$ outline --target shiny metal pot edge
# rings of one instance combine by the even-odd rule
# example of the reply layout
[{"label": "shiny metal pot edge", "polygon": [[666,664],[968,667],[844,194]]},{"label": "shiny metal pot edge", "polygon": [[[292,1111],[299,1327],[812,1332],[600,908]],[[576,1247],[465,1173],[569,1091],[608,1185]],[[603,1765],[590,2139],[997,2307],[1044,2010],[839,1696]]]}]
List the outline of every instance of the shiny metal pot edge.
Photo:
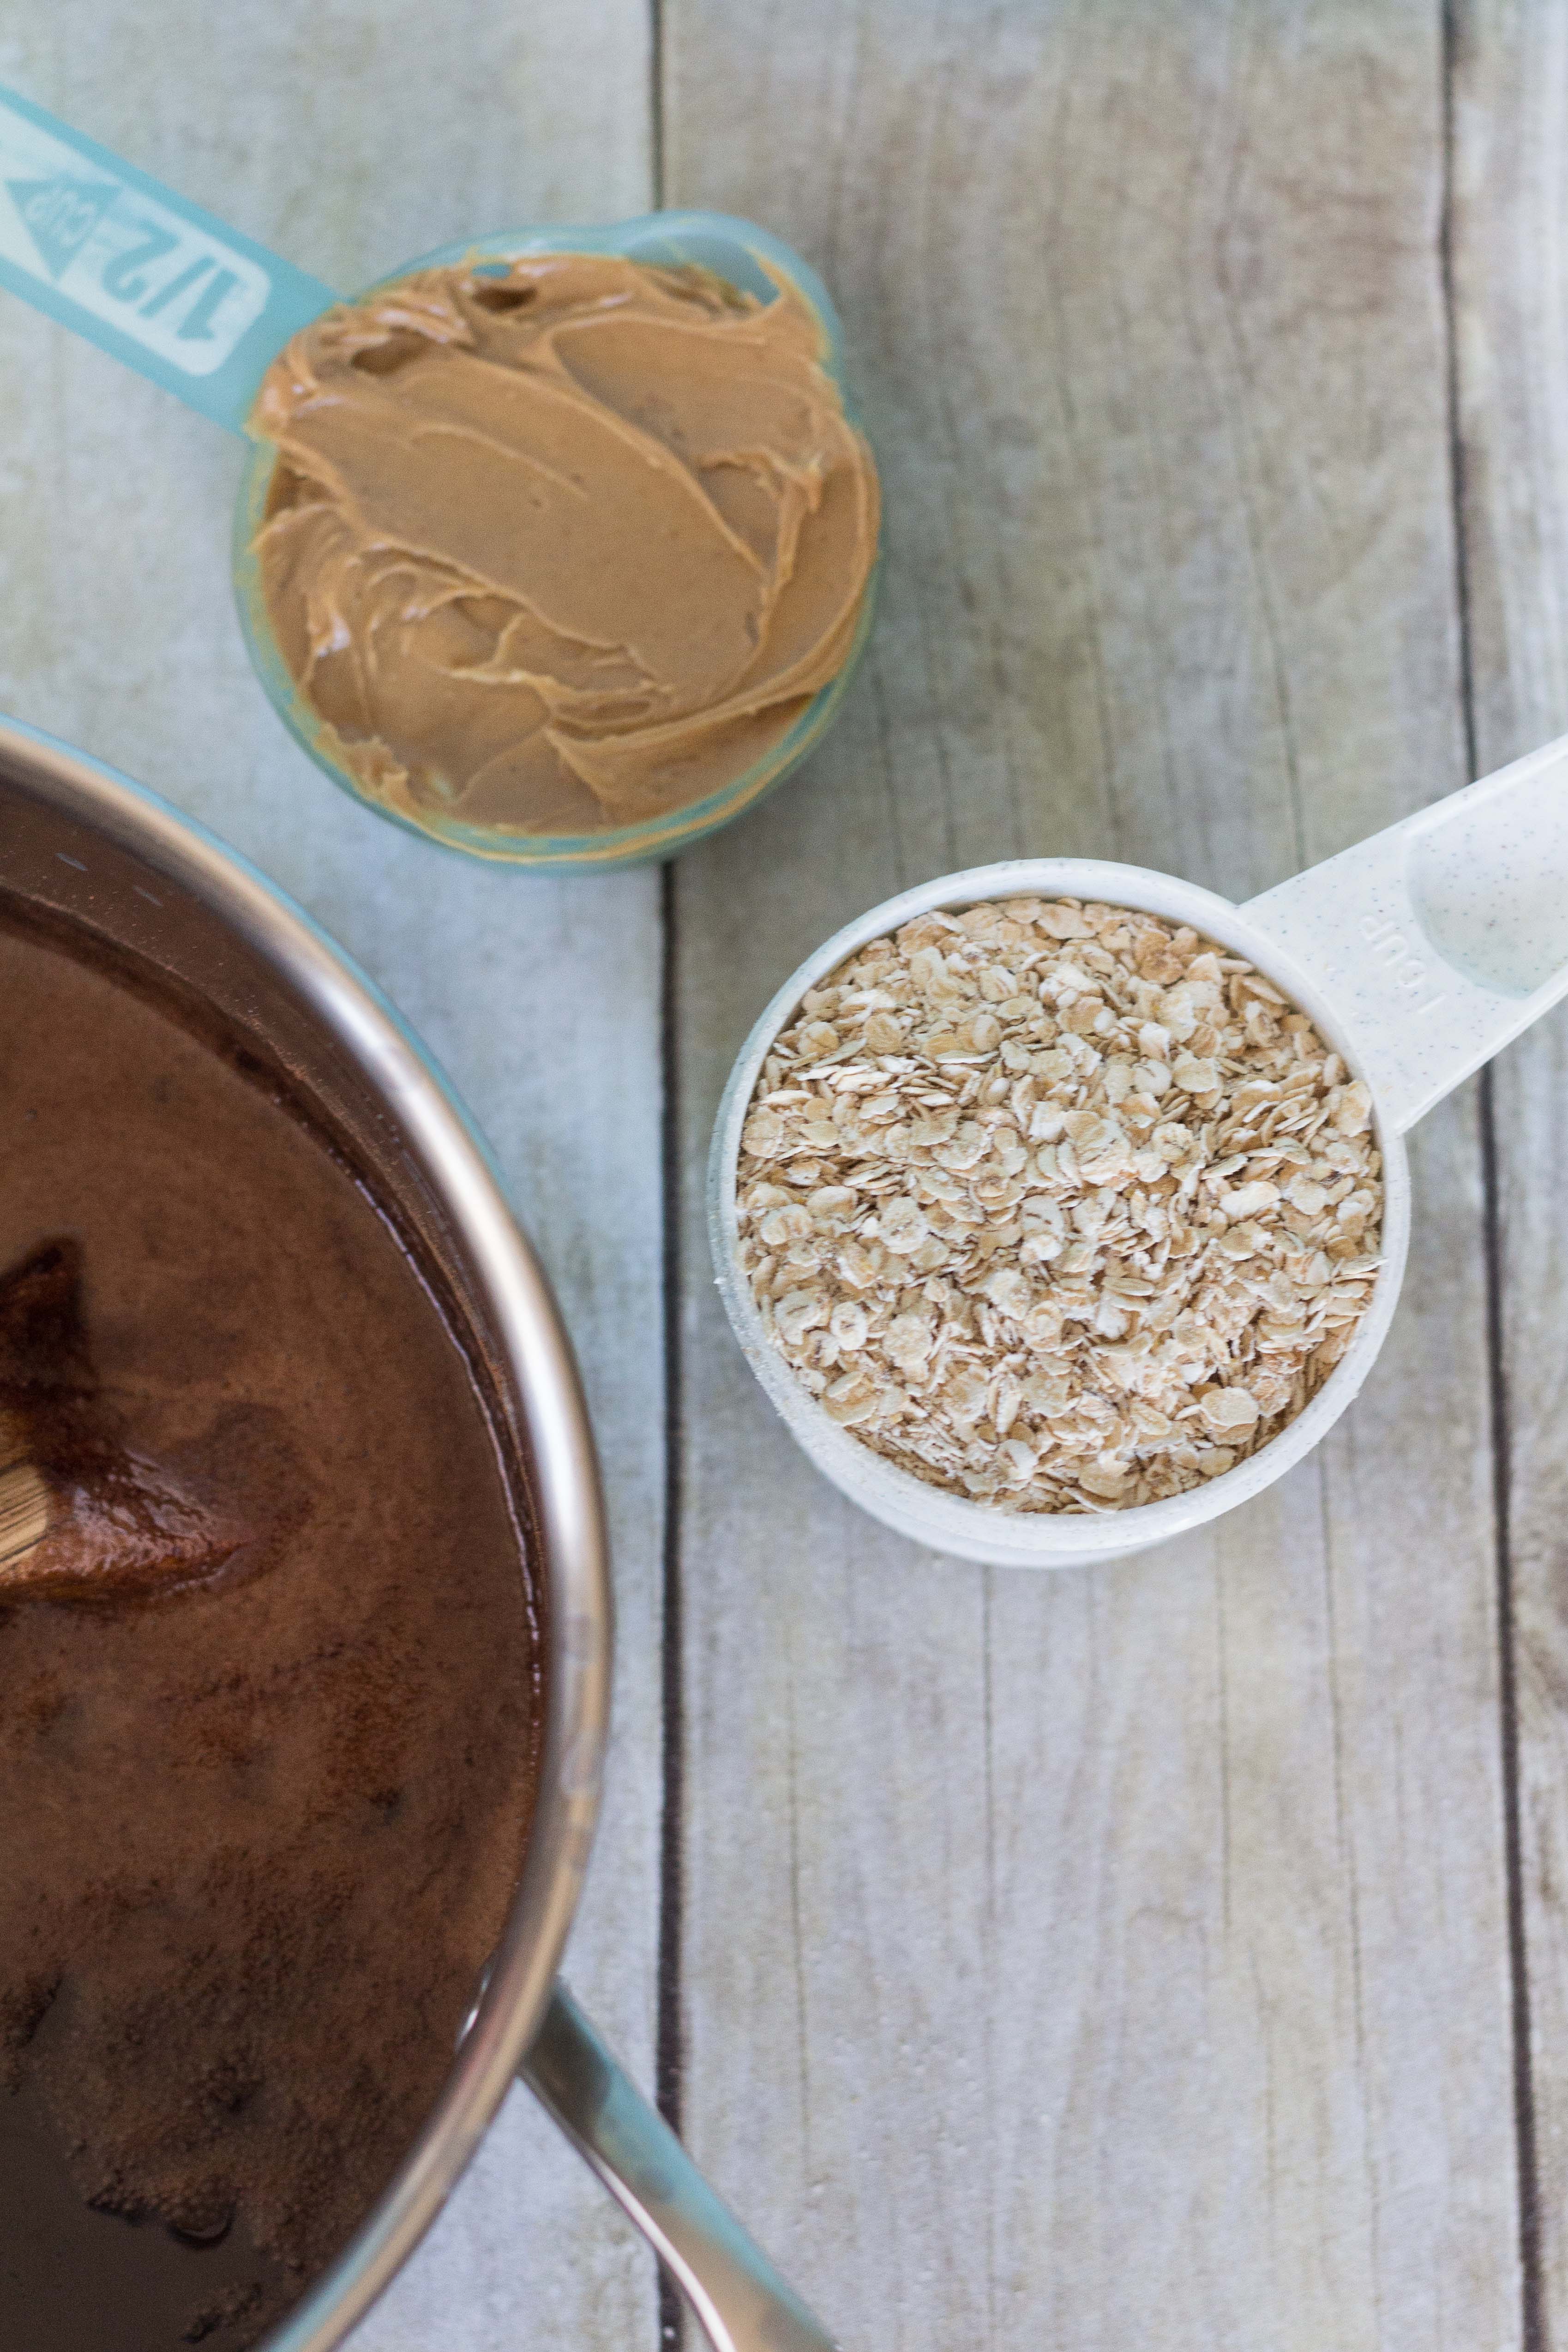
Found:
[{"label": "shiny metal pot edge", "polygon": [[[569,1341],[544,1275],[506,1202],[484,1150],[446,1083],[379,991],[298,907],[233,851],[145,789],[28,728],[0,723],[0,752],[14,782],[125,848],[205,905],[256,950],[341,1043],[418,1144],[488,1302],[529,1445],[546,1622],[546,1700],[543,1751],[535,1814],[518,1891],[482,2000],[435,2108],[392,2183],[346,2249],[265,2339],[265,2352],[331,2352],[370,2306],[433,2221],[511,2084],[542,2018],[578,1899],[594,1827],[609,1706],[612,1613],[601,1500],[591,1430]],[[0,835],[0,883],[5,878],[5,847]]]}]

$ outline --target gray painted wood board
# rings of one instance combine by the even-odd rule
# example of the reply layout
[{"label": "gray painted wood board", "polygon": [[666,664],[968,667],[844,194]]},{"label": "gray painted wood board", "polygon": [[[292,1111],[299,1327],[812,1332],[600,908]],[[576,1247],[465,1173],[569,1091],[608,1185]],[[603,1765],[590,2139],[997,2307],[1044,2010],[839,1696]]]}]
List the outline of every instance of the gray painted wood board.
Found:
[{"label": "gray painted wood board", "polygon": [[1327,1452],[1214,1535],[1096,1575],[979,1572],[914,1551],[857,1517],[805,1467],[744,1380],[712,1298],[698,1211],[699,1156],[722,1075],[751,1017],[796,961],[849,914],[930,873],[1020,852],[1099,853],[1161,864],[1240,897],[1463,780],[1465,760],[1441,257],[1443,55],[1435,9],[795,7],[786,16],[675,0],[666,64],[667,193],[768,217],[822,268],[849,320],[854,368],[889,492],[883,604],[865,677],[808,778],[677,872],[679,1086],[685,1147],[682,1555],[686,1635],[685,2116],[697,2155],[747,2208],[785,2217],[782,2245],[850,2342],[920,2347],[1469,2347],[1512,2342],[1519,2305],[1479,1147],[1473,1098],[1448,1106],[1419,1137],[1417,1255],[1389,1356]]},{"label": "gray painted wood board", "polygon": [[[228,581],[228,541],[242,445],[8,297],[0,301],[0,704],[151,783],[255,858],[360,959],[431,1045],[486,1132],[560,1296],[581,1360],[607,1469],[621,1623],[614,1744],[596,1867],[569,1959],[575,1989],[645,2081],[653,2077],[658,1901],[660,1524],[663,1493],[658,877],[629,873],[570,883],[480,867],[410,838],[339,794],[287,738],[248,667]],[[501,9],[472,0],[442,8],[435,65],[430,11],[403,1],[220,10],[185,0],[143,11],[65,0],[0,37],[0,78],[329,282],[350,289],[444,241],[540,218],[618,217],[650,202],[649,31],[641,0],[570,10]],[[431,2237],[356,2338],[367,2352],[509,2352],[525,2326],[549,2342],[606,2348],[653,2339],[656,2322],[653,2263],[579,2160],[519,2088]]]},{"label": "gray painted wood board", "polygon": [[[1477,766],[1489,770],[1568,729],[1568,263],[1562,233],[1568,192],[1568,17],[1560,8],[1487,3],[1457,12],[1453,101],[1456,374]],[[1510,1825],[1517,1840],[1513,1957],[1520,2002],[1520,2130],[1529,2277],[1526,2345],[1544,2352],[1568,2336],[1568,1416],[1561,1307],[1568,1272],[1568,1195],[1561,1175],[1568,1148],[1568,1025],[1559,1012],[1509,1050],[1496,1065],[1487,1099],[1495,1163],[1499,1418],[1503,1434],[1504,1622],[1510,1643],[1505,1749],[1511,1765]]]}]

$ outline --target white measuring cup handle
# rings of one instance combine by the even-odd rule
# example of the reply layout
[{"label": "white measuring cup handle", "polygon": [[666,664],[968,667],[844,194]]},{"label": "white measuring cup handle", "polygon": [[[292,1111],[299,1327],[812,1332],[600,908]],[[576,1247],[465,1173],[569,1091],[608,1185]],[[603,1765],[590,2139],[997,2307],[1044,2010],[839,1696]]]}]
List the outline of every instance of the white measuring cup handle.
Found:
[{"label": "white measuring cup handle", "polygon": [[267,364],[289,337],[338,299],[333,291],[13,92],[0,86],[0,283],[225,426],[242,432]]},{"label": "white measuring cup handle", "polygon": [[1242,911],[1316,982],[1343,1018],[1384,1112],[1400,1133],[1568,992],[1568,740],[1566,735],[1253,899]]}]

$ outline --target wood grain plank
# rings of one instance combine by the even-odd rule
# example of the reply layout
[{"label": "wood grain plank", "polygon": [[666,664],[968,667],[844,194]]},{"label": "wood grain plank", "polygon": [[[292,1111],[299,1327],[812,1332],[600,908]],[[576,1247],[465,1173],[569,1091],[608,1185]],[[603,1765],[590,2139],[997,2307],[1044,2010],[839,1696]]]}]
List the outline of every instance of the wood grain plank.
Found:
[{"label": "wood grain plank", "polygon": [[[1486,771],[1568,729],[1568,257],[1562,228],[1568,197],[1568,20],[1560,9],[1487,3],[1456,10],[1453,247],[1464,530],[1478,766]],[[1568,2343],[1568,1404],[1561,1328],[1568,1273],[1568,1208],[1561,1176],[1568,1144],[1568,1024],[1559,1011],[1501,1056],[1494,1075],[1502,1394],[1509,1452],[1504,1493],[1511,1572],[1519,1904],[1515,1962],[1528,2001],[1521,2001],[1522,2159],[1531,2201],[1525,2219],[1531,2352]]]},{"label": "wood grain plank", "polygon": [[[248,670],[228,588],[227,542],[241,446],[5,297],[0,307],[0,701],[155,785],[255,856],[360,957],[430,1042],[485,1127],[558,1286],[582,1359],[608,1473],[622,1618],[615,1745],[598,1862],[569,1963],[579,1992],[647,2080],[653,2064],[659,1803],[658,1597],[663,1465],[659,1291],[658,915],[656,877],[632,874],[569,884],[478,869],[403,836],[334,792],[288,740]],[[648,33],[644,0],[593,0],[527,11],[453,0],[437,16],[408,0],[289,0],[246,10],[167,0],[149,8],[62,0],[0,39],[0,76],[331,282],[352,288],[446,239],[538,218],[611,217],[644,207],[650,193]],[[653,2266],[576,2158],[518,2091],[426,2245],[356,2339],[366,2352],[508,2352],[522,2338],[605,2348],[654,2340]]]},{"label": "wood grain plank", "polygon": [[1441,268],[1442,53],[1437,5],[800,4],[788,11],[669,0],[666,104],[670,198],[754,214],[801,245],[837,293],[887,492],[886,583],[874,646],[834,739],[778,800],[677,869],[679,1082],[685,1147],[683,1494],[686,1700],[685,2114],[692,2145],[852,2343],[1103,2352],[1513,2346],[1519,2314],[1478,1139],[1471,1098],[1437,1114],[1418,1138],[1416,1252],[1387,1359],[1328,1449],[1222,1529],[1096,1575],[973,1571],[905,1547],[850,1510],[804,1465],[747,1381],[714,1303],[700,1223],[699,1162],[724,1071],[754,1013],[794,962],[849,914],[926,875],[1017,852],[1098,853],[1163,864],[1239,898],[1463,780]]}]

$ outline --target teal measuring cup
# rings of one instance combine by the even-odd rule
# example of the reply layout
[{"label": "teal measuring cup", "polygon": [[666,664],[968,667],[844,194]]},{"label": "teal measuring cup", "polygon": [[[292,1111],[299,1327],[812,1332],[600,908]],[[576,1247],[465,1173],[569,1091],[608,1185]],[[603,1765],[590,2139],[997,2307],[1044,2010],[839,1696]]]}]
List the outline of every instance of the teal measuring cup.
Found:
[{"label": "teal measuring cup", "polygon": [[[247,433],[247,420],[267,364],[293,334],[343,297],[13,92],[0,86],[0,283],[248,442],[250,454],[236,503],[232,562],[242,627],[254,667],[282,720],[316,763],[357,802],[407,830],[476,857],[533,868],[595,868],[664,859],[730,822],[776,787],[822,736],[847,686],[868,635],[876,580],[868,583],[853,643],[843,665],[766,757],[718,792],[658,819],[590,835],[549,836],[510,834],[434,814],[417,824],[372,799],[333,756],[322,722],[298,689],[270,628],[252,542],[266,509],[275,452]],[[758,226],[727,215],[690,210],[649,215],[609,226],[528,227],[447,245],[385,273],[376,287],[423,268],[460,264],[501,270],[513,257],[539,252],[609,252],[660,267],[698,264],[765,301],[777,298],[779,278],[796,288],[820,323],[826,363],[851,413],[841,324],[821,280],[790,247]]]}]

